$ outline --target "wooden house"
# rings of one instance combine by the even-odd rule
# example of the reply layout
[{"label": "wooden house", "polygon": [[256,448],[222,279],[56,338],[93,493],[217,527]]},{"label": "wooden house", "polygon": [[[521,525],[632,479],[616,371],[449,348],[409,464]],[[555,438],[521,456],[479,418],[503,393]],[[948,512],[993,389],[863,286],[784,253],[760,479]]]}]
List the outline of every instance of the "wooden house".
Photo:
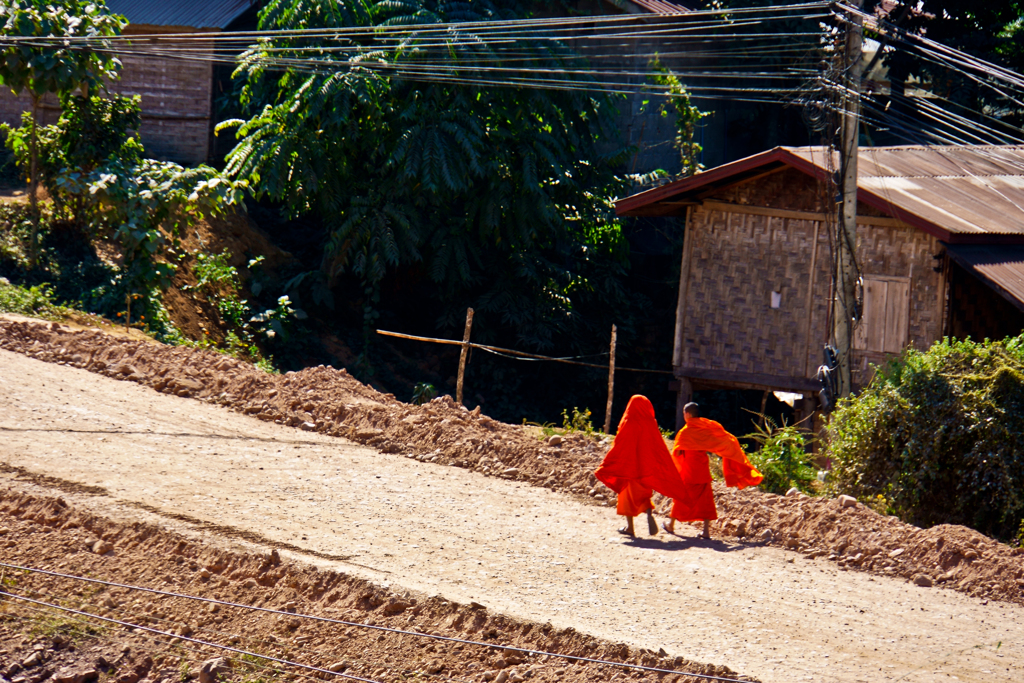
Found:
[{"label": "wooden house", "polygon": [[[211,60],[175,59],[173,55],[147,55],[125,51],[119,56],[123,64],[120,81],[110,85],[110,90],[120,94],[141,96],[142,116],[140,136],[150,156],[189,165],[206,162],[211,154],[213,127],[217,122],[214,110],[222,78],[213,62],[214,42],[195,42],[190,45],[193,51],[209,53]],[[255,0],[108,0],[107,5],[111,12],[125,17],[129,23],[123,35],[181,34],[216,33],[254,27],[257,7]],[[30,99],[26,94],[16,97],[8,89],[0,89],[0,121],[15,125],[19,125],[22,113],[31,109]],[[41,104],[40,123],[53,124],[59,116],[59,105],[54,97],[46,97]]]},{"label": "wooden house", "polygon": [[[821,147],[780,147],[617,201],[618,215],[679,217],[685,225],[679,284],[673,366],[678,383],[679,415],[694,388],[754,388],[796,392],[805,395],[803,411],[811,410],[818,386],[815,377],[830,330],[834,214],[826,212],[825,179],[837,165]],[[930,147],[906,146],[860,149],[856,257],[862,281],[862,316],[855,329],[852,369],[855,386],[863,386],[871,376],[873,367],[910,345],[923,350],[943,336],[997,338],[1024,331],[1024,146]]]}]

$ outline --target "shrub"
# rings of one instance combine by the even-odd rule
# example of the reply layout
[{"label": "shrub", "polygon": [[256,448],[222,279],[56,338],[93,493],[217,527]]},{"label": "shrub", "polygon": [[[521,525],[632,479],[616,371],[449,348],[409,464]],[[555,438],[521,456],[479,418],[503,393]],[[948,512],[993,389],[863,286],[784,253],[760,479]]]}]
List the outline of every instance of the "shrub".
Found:
[{"label": "shrub", "polygon": [[764,417],[764,427],[755,423],[756,431],[743,437],[754,441],[760,445],[758,450],[748,454],[750,461],[765,477],[760,485],[761,489],[772,493],[783,494],[794,487],[806,493],[811,493],[813,484],[817,478],[817,473],[811,462],[812,454],[807,451],[809,440],[804,431],[793,425],[784,424],[777,426],[770,418]]},{"label": "shrub", "polygon": [[1024,440],[1024,336],[993,342],[942,340],[925,352],[909,349],[897,360],[878,370],[870,384],[856,396],[842,401],[830,420],[825,454],[834,461],[830,489],[850,494],[862,500],[885,500],[889,509],[903,520],[925,527],[941,523],[961,524],[1000,538],[1014,538],[1024,515],[1024,450],[1020,445]]},{"label": "shrub", "polygon": [[412,403],[416,405],[422,405],[429,402],[437,396],[437,390],[432,384],[420,382],[415,385],[413,390]]},{"label": "shrub", "polygon": [[52,287],[45,283],[29,287],[24,287],[12,284],[4,278],[0,278],[0,311],[49,319],[60,319],[66,311],[54,301],[54,293]]},{"label": "shrub", "polygon": [[588,435],[594,435],[596,432],[591,420],[591,412],[587,407],[582,411],[575,407],[571,411],[571,415],[568,410],[563,410],[562,414],[563,420],[563,428],[567,433],[577,432],[581,432]]}]

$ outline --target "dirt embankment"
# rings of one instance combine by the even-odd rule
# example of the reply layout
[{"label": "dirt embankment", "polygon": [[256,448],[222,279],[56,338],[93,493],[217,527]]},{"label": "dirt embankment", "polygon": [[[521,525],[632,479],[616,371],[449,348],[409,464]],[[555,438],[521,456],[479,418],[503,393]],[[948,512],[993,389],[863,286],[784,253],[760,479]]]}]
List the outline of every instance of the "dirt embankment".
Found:
[{"label": "dirt embankment", "polygon": [[[610,665],[580,663],[549,656],[505,651],[497,645],[643,665],[704,675],[737,677],[729,668],[702,664],[605,641],[567,629],[507,618],[476,604],[463,605],[440,598],[397,593],[367,581],[282,560],[276,550],[264,555],[236,554],[210,548],[144,523],[124,524],[70,507],[65,501],[0,491],[0,543],[5,563],[46,568],[58,572],[276,610],[277,614],[47,576],[6,570],[6,592],[198,640],[213,642],[350,675],[390,681],[433,676],[466,681],[588,681],[620,678],[631,670]],[[0,650],[0,675],[20,683],[38,683],[56,673],[59,683],[92,683],[101,672],[117,683],[160,682],[177,683],[195,678],[203,661],[218,656],[235,656],[231,680],[274,680],[283,674],[303,675],[302,670],[229,653],[190,641],[66,615],[0,595],[0,640],[12,649]],[[364,628],[359,623],[478,642],[458,643]],[[689,683],[698,679],[681,674],[659,674],[660,681]],[[312,615],[351,622],[351,626],[314,621],[296,615]]]},{"label": "dirt embankment", "polygon": [[[62,326],[0,320],[0,347],[45,361],[64,364],[143,384],[163,392],[218,403],[261,419],[350,439],[379,450],[573,493],[602,505],[613,505],[614,495],[597,483],[592,474],[603,456],[607,446],[583,434],[567,434],[557,446],[541,440],[536,429],[500,423],[443,397],[422,406],[407,404],[365,386],[341,370],[322,366],[284,375],[269,375],[246,363],[219,354],[114,338],[98,332],[65,330]],[[802,496],[780,497],[757,490],[734,491],[715,484],[720,516],[712,532],[750,539],[833,560],[844,568],[906,578],[922,585],[939,585],[977,596],[1024,604],[1024,557],[1021,552],[964,527],[942,525],[926,531],[874,512],[859,503]]]},{"label": "dirt embankment", "polygon": [[[224,342],[226,330],[215,305],[206,294],[187,290],[196,286],[198,281],[195,273],[196,253],[218,254],[228,251],[228,264],[236,268],[243,282],[250,283],[253,274],[247,265],[253,256],[264,256],[260,269],[265,275],[273,277],[295,260],[292,255],[277,248],[247,215],[234,213],[220,218],[199,221],[180,239],[181,249],[172,285],[165,293],[163,299],[172,322],[188,338],[194,340],[208,339],[218,343]],[[236,292],[240,299],[251,298],[247,292]]]}]

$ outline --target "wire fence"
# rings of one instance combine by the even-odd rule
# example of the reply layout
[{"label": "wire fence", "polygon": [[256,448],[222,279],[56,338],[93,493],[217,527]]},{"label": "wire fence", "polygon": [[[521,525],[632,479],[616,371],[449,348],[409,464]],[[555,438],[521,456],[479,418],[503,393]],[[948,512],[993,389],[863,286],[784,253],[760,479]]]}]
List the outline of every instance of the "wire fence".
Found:
[{"label": "wire fence", "polygon": [[[374,631],[390,635],[427,639],[438,642],[477,647],[534,657],[544,656],[569,662],[602,665],[639,672],[682,675],[702,680],[730,683],[741,683],[744,679],[709,675],[690,671],[656,667],[592,657],[581,656],[422,632],[250,605],[212,598],[80,576],[9,563],[0,562],[2,569],[23,572],[106,587],[181,599],[258,613],[263,613],[314,622]],[[216,649],[300,669],[322,675],[338,676],[346,679],[378,683],[368,679],[243,649],[215,641],[196,638],[92,613],[82,610],[17,594],[9,590],[0,593],[0,599],[9,598],[25,603],[111,624],[167,638],[177,638],[184,642]]]}]

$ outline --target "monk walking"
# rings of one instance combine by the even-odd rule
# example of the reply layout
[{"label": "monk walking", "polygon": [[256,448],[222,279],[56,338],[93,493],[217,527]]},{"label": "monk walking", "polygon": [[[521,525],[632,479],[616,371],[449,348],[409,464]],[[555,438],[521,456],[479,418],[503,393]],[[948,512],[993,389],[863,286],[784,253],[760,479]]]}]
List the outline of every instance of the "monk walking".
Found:
[{"label": "monk walking", "polygon": [[669,522],[663,527],[668,533],[674,534],[674,521],[688,522],[703,521],[703,531],[701,538],[710,539],[710,522],[718,518],[713,495],[708,453],[713,453],[723,459],[723,472],[726,484],[740,489],[760,484],[764,477],[750,463],[737,438],[725,430],[720,423],[701,417],[698,404],[691,402],[684,407],[685,426],[677,434],[672,456],[687,493],[684,497],[674,499]]},{"label": "monk walking", "polygon": [[635,536],[633,518],[644,513],[648,516],[649,534],[656,535],[658,531],[653,515],[652,492],[656,491],[671,498],[683,496],[688,492],[680,478],[656,421],[652,404],[645,396],[635,395],[630,400],[618,427],[613,445],[594,475],[618,494],[617,513],[626,517],[626,526],[619,532],[629,536]]}]

